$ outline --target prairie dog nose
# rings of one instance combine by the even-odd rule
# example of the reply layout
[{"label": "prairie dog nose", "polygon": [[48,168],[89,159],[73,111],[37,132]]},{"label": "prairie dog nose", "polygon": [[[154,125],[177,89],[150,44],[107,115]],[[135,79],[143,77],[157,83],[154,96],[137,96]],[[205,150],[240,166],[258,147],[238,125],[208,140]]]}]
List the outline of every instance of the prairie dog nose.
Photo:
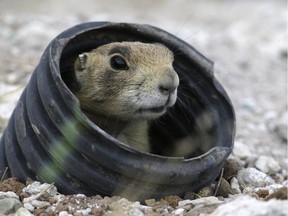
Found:
[{"label": "prairie dog nose", "polygon": [[174,70],[170,70],[169,68],[169,71],[164,72],[166,73],[163,73],[160,75],[161,77],[159,84],[159,89],[161,93],[165,94],[169,94],[171,93],[178,87],[179,83],[179,78],[177,74]]}]

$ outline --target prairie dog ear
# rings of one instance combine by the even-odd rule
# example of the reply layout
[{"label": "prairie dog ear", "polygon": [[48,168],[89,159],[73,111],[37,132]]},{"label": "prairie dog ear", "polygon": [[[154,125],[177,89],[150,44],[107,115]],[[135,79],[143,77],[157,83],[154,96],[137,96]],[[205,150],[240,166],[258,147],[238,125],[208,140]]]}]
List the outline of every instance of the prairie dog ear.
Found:
[{"label": "prairie dog ear", "polygon": [[76,71],[82,71],[88,68],[89,66],[90,61],[90,57],[88,53],[81,53],[83,54],[79,54],[74,64],[74,67]]}]

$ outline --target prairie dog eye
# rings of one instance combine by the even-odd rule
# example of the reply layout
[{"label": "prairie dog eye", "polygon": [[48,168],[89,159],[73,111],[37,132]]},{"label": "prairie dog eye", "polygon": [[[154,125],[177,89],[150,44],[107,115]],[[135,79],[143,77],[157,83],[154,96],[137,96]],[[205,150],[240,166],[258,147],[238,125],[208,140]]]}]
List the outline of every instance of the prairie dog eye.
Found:
[{"label": "prairie dog eye", "polygon": [[127,63],[123,57],[119,55],[117,55],[113,56],[110,60],[110,64],[113,69],[118,70],[128,70],[129,68],[127,64]]}]

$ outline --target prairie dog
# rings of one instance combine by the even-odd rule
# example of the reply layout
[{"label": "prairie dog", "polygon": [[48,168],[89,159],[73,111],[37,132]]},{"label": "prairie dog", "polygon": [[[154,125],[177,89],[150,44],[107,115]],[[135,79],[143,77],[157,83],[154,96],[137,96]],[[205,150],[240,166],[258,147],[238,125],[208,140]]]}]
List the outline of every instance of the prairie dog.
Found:
[{"label": "prairie dog", "polygon": [[79,99],[81,108],[87,117],[102,129],[116,138],[137,150],[149,152],[150,148],[148,137],[148,131],[149,121],[163,115],[167,109],[175,104],[177,96],[177,88],[179,84],[179,78],[172,65],[174,58],[173,54],[166,46],[159,44],[153,44],[137,42],[113,42],[99,47],[89,52],[83,53],[79,55],[74,64],[76,80],[80,87],[74,94]]}]

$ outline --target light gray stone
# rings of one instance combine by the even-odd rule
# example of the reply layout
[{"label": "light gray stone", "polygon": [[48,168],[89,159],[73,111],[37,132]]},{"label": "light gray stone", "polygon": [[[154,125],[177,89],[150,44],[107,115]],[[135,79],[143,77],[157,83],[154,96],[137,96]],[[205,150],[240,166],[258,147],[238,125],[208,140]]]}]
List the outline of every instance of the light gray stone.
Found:
[{"label": "light gray stone", "polygon": [[50,206],[50,203],[46,201],[34,200],[33,200],[29,203],[35,208],[42,208]]},{"label": "light gray stone", "polygon": [[30,211],[33,211],[34,209],[33,205],[32,205],[29,203],[25,203],[23,204],[24,208],[25,208]]},{"label": "light gray stone", "polygon": [[233,153],[235,156],[243,160],[251,160],[255,158],[256,158],[256,156],[252,151],[252,150],[249,145],[245,144],[241,142],[236,141],[234,144]]},{"label": "light gray stone", "polygon": [[241,191],[239,183],[236,177],[233,177],[231,180],[230,184],[231,188],[231,190],[234,194],[238,194],[242,192]]},{"label": "light gray stone", "polygon": [[44,191],[45,191],[51,196],[53,196],[57,194],[57,189],[54,185],[46,183],[41,183],[36,181],[31,184],[24,188],[23,187],[23,192],[25,192],[29,194],[30,195],[36,195]]},{"label": "light gray stone", "polygon": [[21,202],[17,199],[13,198],[4,198],[6,199],[1,199],[0,202],[0,215],[5,215],[15,213],[17,210],[18,209],[22,206]]},{"label": "light gray stone", "polygon": [[31,213],[26,209],[22,207],[20,208],[19,208],[15,214],[12,215],[14,216],[33,216],[33,214]]},{"label": "light gray stone", "polygon": [[121,199],[110,204],[109,207],[110,211],[107,212],[103,215],[108,216],[127,216],[125,215],[134,216],[144,216],[144,214],[142,210],[142,205],[138,202],[131,202],[124,198]]},{"label": "light gray stone", "polygon": [[287,215],[287,210],[288,202],[287,200],[283,201],[273,199],[268,201],[269,202],[265,201],[258,200],[249,196],[239,196],[232,200],[232,201],[219,206],[213,213],[209,214],[209,216],[227,216],[231,215],[236,216],[266,216],[270,215],[277,216],[283,216]]},{"label": "light gray stone", "polygon": [[271,184],[273,185],[266,186],[265,189],[266,189],[270,192],[268,193],[271,194],[275,192],[284,186],[280,184]]},{"label": "light gray stone", "polygon": [[280,171],[281,169],[281,168],[278,162],[274,159],[270,157],[266,156],[260,156],[257,160],[255,164],[255,167],[261,171],[267,174],[274,174]]},{"label": "light gray stone", "polygon": [[59,216],[72,216],[72,214],[70,214],[66,211],[61,211],[60,213],[59,211]]},{"label": "light gray stone", "polygon": [[171,213],[177,216],[181,216],[184,215],[185,209],[181,208],[177,209]]},{"label": "light gray stone", "polygon": [[237,179],[238,180],[240,185],[244,187],[248,186],[255,187],[264,187],[270,185],[274,183],[274,181],[271,177],[264,173],[254,168],[250,167],[250,168],[243,169],[238,172]]},{"label": "light gray stone", "polygon": [[19,201],[19,197],[13,192],[9,192],[11,191],[7,192],[0,192],[0,201],[2,199],[11,198],[18,199]]},{"label": "light gray stone", "polygon": [[76,214],[77,213],[84,216],[89,215],[90,211],[91,213],[91,208],[88,208],[84,209],[76,210]]},{"label": "light gray stone", "polygon": [[288,180],[286,180],[282,182],[282,186],[287,187],[288,187]]},{"label": "light gray stone", "polygon": [[195,206],[198,205],[206,205],[219,204],[223,202],[224,201],[220,201],[217,197],[211,196],[209,197],[205,197],[193,200],[187,200],[179,201],[178,203],[178,207],[185,207],[183,206],[191,204]]}]

